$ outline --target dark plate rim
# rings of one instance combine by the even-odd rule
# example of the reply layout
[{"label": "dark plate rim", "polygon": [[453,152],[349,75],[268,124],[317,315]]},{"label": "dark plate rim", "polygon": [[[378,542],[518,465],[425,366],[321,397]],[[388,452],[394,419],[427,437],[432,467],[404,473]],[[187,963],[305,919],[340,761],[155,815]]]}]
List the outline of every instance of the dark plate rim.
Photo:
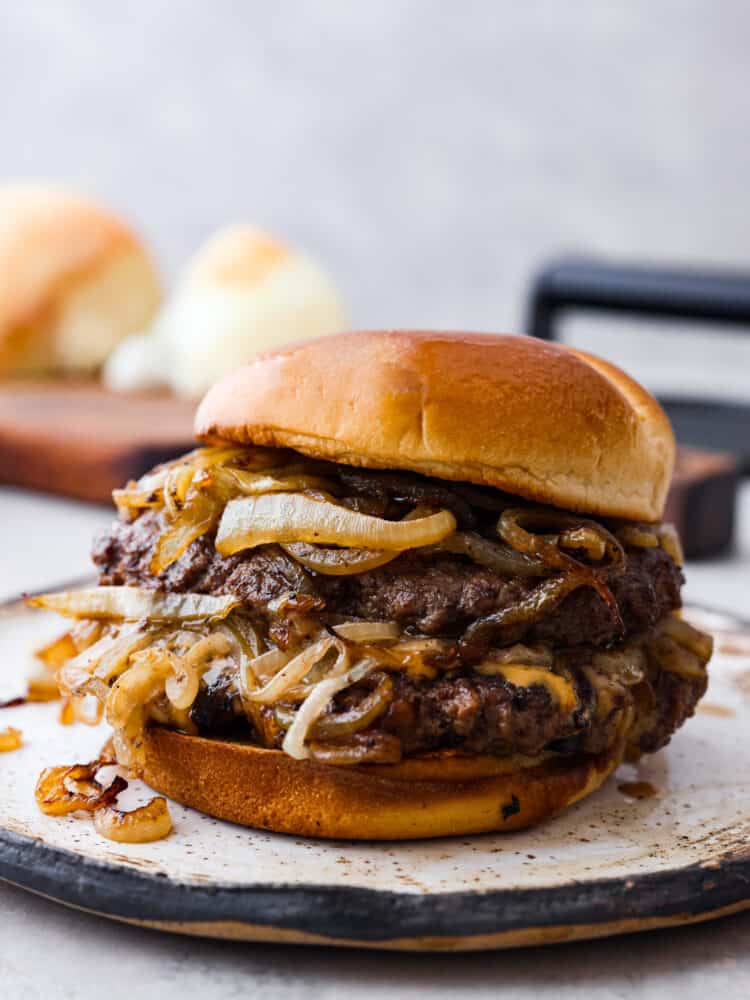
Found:
[{"label": "dark plate rim", "polygon": [[563,883],[552,887],[419,894],[357,887],[277,884],[265,886],[203,885],[173,881],[165,874],[144,872],[84,857],[66,849],[55,848],[22,834],[0,829],[0,878],[66,904],[118,919],[153,923],[205,925],[235,923],[321,936],[331,941],[356,941],[376,945],[399,939],[492,936],[533,929],[604,925],[628,922],[688,921],[750,901],[750,850],[661,872]]}]

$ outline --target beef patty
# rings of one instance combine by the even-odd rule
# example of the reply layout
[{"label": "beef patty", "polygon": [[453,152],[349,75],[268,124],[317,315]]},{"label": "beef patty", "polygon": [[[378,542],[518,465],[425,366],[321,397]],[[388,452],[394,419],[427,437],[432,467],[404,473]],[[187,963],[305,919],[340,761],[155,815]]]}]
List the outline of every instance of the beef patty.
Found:
[{"label": "beef patty", "polygon": [[[315,596],[325,602],[324,615],[395,621],[405,628],[427,635],[457,636],[474,621],[518,602],[540,583],[534,579],[502,576],[459,555],[404,553],[383,567],[347,577],[320,576],[305,570],[276,546],[270,545],[225,558],[215,551],[212,535],[199,538],[160,577],[151,576],[149,565],[156,540],[165,526],[161,514],[148,511],[130,523],[118,521],[95,543],[93,558],[101,573],[100,584],[129,585],[168,591],[236,595],[251,609],[262,614],[270,601],[290,592]],[[625,633],[610,608],[592,588],[581,588],[568,596],[532,627],[525,639],[543,639],[558,647],[581,645],[602,646],[639,634],[680,604],[681,571],[662,548],[630,548],[624,571],[613,572],[607,581],[617,603]]]},{"label": "beef patty", "polygon": [[[591,587],[581,587],[549,610],[527,630],[523,641],[544,641],[564,653],[578,707],[566,716],[549,690],[541,685],[517,686],[500,677],[489,677],[460,665],[434,679],[393,673],[393,697],[385,712],[353,740],[367,740],[369,748],[382,746],[385,762],[414,754],[449,749],[478,753],[534,755],[547,748],[566,753],[596,753],[608,748],[616,737],[625,712],[635,706],[638,720],[632,736],[634,747],[651,752],[663,745],[694,709],[705,688],[705,679],[691,679],[656,670],[635,689],[588,667],[594,650],[639,637],[680,604],[681,571],[662,548],[627,548],[625,566],[612,570],[606,579],[621,618]],[[407,631],[456,638],[476,620],[516,604],[540,584],[538,578],[506,577],[457,554],[406,552],[379,569],[343,577],[322,576],[307,571],[273,544],[228,557],[217,554],[211,534],[197,539],[161,576],[152,577],[149,567],[156,541],[165,527],[162,513],[147,511],[131,522],[118,521],[96,542],[93,555],[104,585],[133,585],[166,591],[237,595],[254,614],[265,616],[270,602],[289,593],[315,598],[316,612],[324,620],[347,618],[396,621]],[[202,734],[225,735],[239,726],[247,733],[248,722],[228,681],[203,682],[190,716]],[[269,730],[256,736],[263,744],[279,746],[285,729],[273,719],[274,708],[267,708]],[[337,695],[338,708],[353,708],[368,692],[365,684]]]},{"label": "beef patty", "polygon": [[[655,669],[636,689],[592,670],[573,667],[569,674],[579,707],[570,714],[563,714],[545,686],[519,687],[499,677],[488,677],[464,669],[431,680],[399,673],[392,674],[393,696],[385,713],[358,736],[362,738],[387,738],[388,761],[421,753],[451,749],[476,754],[508,755],[517,753],[533,756],[547,750],[573,754],[603,752],[615,742],[626,711],[635,707],[638,717],[629,738],[632,750],[652,753],[665,745],[673,734],[693,712],[706,687],[706,678],[689,678]],[[190,714],[201,735],[227,736],[248,724],[228,677],[202,686]],[[367,688],[360,684],[335,698],[336,711],[351,711],[367,696]],[[267,732],[253,734],[262,744],[281,747],[285,729],[273,723],[274,708],[266,708],[269,724]]]}]

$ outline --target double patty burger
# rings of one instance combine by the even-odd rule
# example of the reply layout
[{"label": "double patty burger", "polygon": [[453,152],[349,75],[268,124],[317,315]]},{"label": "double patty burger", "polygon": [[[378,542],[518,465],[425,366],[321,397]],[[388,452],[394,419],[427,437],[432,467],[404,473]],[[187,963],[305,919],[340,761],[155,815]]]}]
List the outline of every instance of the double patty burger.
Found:
[{"label": "double patty burger", "polygon": [[523,338],[434,333],[366,332],[323,339],[260,358],[214,386],[199,408],[195,429],[204,446],[114,493],[120,518],[94,548],[100,587],[43,598],[39,603],[77,618],[67,639],[74,654],[58,672],[61,687],[75,699],[96,695],[113,729],[117,760],[164,794],[226,820],[284,832],[332,837],[398,839],[521,828],[551,815],[596,789],[620,762],[663,747],[704,694],[712,640],[680,618],[680,545],[672,529],[659,522],[675,456],[672,431],[658,403],[622,372],[592,355]]}]

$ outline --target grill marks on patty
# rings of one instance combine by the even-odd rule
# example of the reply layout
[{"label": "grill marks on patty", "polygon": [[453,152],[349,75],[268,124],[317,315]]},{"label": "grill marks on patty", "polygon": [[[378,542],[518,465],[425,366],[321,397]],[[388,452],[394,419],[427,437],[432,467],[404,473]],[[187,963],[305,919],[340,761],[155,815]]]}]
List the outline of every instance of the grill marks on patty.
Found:
[{"label": "grill marks on patty", "polygon": [[[225,558],[216,553],[212,537],[205,536],[193,542],[186,552],[159,577],[150,575],[149,565],[154,546],[164,526],[161,513],[147,512],[131,523],[116,522],[95,544],[93,558],[100,570],[102,584],[126,584],[167,591],[238,595],[249,608],[263,614],[270,601],[288,592],[312,594],[325,600],[325,614],[374,620],[392,620],[413,631],[429,635],[458,636],[472,621],[517,602],[535,586],[536,580],[503,577],[458,555],[405,553],[381,568],[347,577],[323,577],[308,573],[276,546],[266,546]],[[628,549],[626,570],[609,581],[627,632],[621,637],[611,611],[591,588],[582,588],[570,595],[532,628],[526,639],[542,639],[560,647],[580,645],[602,646],[645,631],[679,604],[682,573],[662,549]]]}]

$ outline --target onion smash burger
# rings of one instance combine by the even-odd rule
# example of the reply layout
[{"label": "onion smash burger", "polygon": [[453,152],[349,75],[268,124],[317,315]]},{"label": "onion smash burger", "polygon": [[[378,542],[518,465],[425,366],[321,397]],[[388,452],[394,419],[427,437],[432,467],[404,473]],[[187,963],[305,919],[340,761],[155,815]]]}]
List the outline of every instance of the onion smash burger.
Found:
[{"label": "onion smash burger", "polygon": [[621,761],[663,748],[703,695],[712,640],[680,618],[681,554],[675,531],[659,521],[672,470],[675,446],[669,423],[655,400],[616,367],[581,352],[520,337],[415,332],[362,332],[326,338],[264,356],[216,384],[199,407],[195,430],[206,445],[114,493],[119,519],[93,549],[101,586],[37,599],[36,603],[78,619],[65,640],[75,653],[57,672],[62,690],[77,700],[94,694],[113,729],[116,759],[158,791],[220,818],[277,831],[330,837],[400,839],[521,828],[551,815],[595,790]]}]

